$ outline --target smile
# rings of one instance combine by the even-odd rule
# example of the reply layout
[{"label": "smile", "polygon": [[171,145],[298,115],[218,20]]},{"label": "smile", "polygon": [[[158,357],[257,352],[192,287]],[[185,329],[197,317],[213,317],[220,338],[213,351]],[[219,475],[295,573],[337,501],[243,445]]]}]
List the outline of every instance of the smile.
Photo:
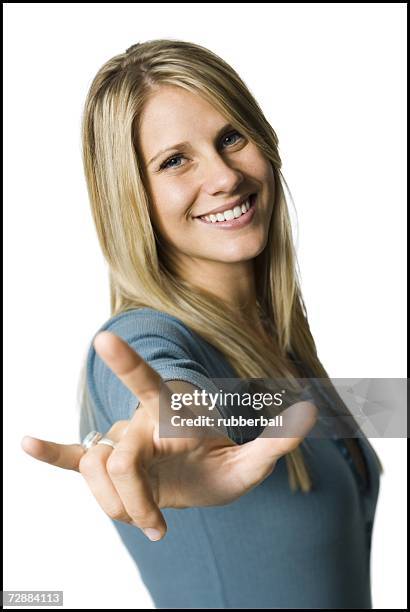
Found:
[{"label": "smile", "polygon": [[246,202],[233,208],[220,213],[212,214],[195,218],[197,220],[214,228],[225,229],[231,229],[243,227],[251,221],[255,213],[256,199],[256,194],[252,194],[247,200]]}]

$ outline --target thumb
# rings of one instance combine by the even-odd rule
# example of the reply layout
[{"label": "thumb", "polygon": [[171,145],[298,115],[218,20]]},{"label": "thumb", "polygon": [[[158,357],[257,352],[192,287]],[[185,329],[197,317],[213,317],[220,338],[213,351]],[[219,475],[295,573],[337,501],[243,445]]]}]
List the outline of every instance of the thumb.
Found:
[{"label": "thumb", "polygon": [[256,439],[244,444],[240,449],[240,453],[245,461],[245,465],[252,465],[256,470],[258,466],[267,475],[271,472],[277,461],[280,457],[296,449],[314,426],[317,420],[318,414],[318,409],[314,403],[310,401],[302,401],[294,404],[288,408],[283,412],[283,426],[279,433],[275,425],[273,432],[271,427],[267,426],[261,435]]},{"label": "thumb", "polygon": [[79,462],[85,451],[85,449],[79,444],[60,444],[27,436],[21,440],[21,448],[29,455],[36,459],[64,469],[79,471]]}]

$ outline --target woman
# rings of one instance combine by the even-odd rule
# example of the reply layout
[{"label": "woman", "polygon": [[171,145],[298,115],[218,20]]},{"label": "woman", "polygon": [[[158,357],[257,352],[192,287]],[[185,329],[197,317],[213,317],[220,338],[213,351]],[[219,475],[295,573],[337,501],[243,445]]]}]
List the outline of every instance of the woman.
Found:
[{"label": "woman", "polygon": [[[276,135],[244,83],[230,66],[206,48],[183,41],[156,40],[134,45],[102,66],[95,78],[86,99],[83,122],[84,165],[94,219],[103,253],[109,265],[111,292],[111,317],[101,328],[91,344],[85,365],[80,433],[84,445],[61,445],[29,438],[22,447],[34,457],[64,468],[78,470],[113,523],[136,563],[157,607],[230,608],[371,608],[369,565],[372,527],[378,495],[381,466],[367,439],[360,437],[305,439],[318,418],[312,402],[298,402],[299,432],[281,437],[259,436],[245,443],[240,429],[213,437],[169,438],[159,436],[159,394],[167,411],[171,392],[192,392],[196,389],[214,390],[212,378],[296,378],[329,379],[316,353],[298,281]],[[329,407],[337,407],[336,393],[325,395]],[[83,440],[93,429],[101,434],[87,443]]]}]

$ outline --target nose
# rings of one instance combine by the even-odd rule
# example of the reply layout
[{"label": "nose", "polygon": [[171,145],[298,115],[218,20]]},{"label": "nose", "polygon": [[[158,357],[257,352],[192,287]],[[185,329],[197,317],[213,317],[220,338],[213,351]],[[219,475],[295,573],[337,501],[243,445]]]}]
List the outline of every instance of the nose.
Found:
[{"label": "nose", "polygon": [[211,195],[215,195],[220,192],[229,194],[237,192],[239,186],[244,179],[242,172],[234,168],[221,156],[217,154],[214,154],[206,159],[203,163],[204,180],[203,181],[204,190]]}]

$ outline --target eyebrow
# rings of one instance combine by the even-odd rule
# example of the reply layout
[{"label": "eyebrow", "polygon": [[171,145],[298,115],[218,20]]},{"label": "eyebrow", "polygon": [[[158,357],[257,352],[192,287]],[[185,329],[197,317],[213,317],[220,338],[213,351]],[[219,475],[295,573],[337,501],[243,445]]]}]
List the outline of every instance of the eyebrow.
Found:
[{"label": "eyebrow", "polygon": [[[184,141],[171,146],[165,148],[160,151],[148,162],[148,166],[152,164],[157,158],[168,151],[177,149],[190,147],[190,143],[188,141]],[[229,123],[219,129],[215,138],[216,140],[227,130],[235,127]]]}]

